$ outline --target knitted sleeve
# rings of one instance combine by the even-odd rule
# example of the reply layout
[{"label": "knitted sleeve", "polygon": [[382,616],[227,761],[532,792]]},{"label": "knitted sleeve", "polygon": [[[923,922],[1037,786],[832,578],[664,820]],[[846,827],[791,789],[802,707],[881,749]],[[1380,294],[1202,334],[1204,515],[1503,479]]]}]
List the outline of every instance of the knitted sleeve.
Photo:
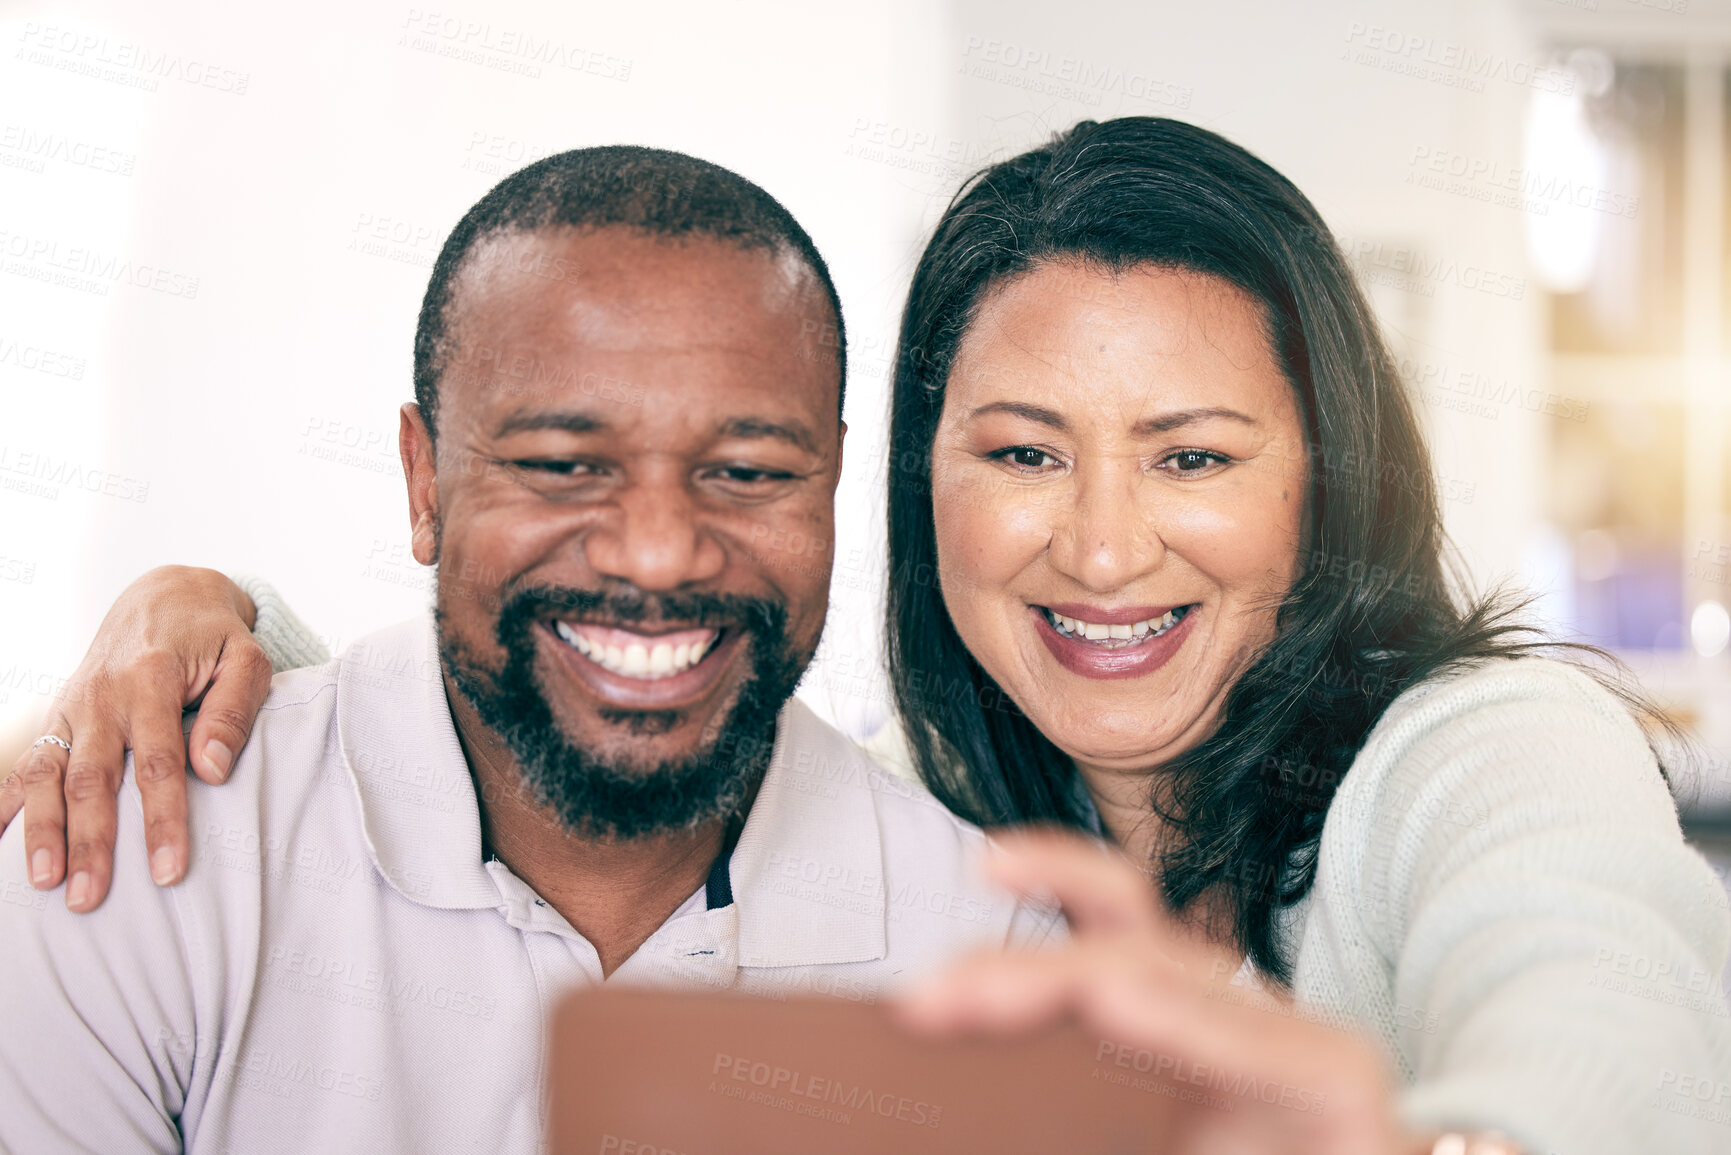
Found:
[{"label": "knitted sleeve", "polygon": [[271,660],[273,672],[280,673],[287,670],[324,664],[331,656],[327,646],[285,603],[272,585],[262,579],[246,575],[229,575],[231,579],[254,603],[257,613],[253,630],[254,636]]},{"label": "knitted sleeve", "polygon": [[1408,1081],[1402,1113],[1421,1128],[1501,1128],[1532,1151],[1595,1155],[1648,1151],[1690,1155],[1731,1150],[1731,1018],[1721,980],[1731,933],[1725,890],[1701,856],[1683,841],[1673,800],[1634,718],[1613,695],[1572,665],[1533,659],[1490,663],[1392,708],[1359,756],[1371,772],[1344,780],[1322,851],[1336,860],[1319,896],[1335,907],[1336,951],[1339,984],[1363,994],[1358,1017],[1381,1026]]}]

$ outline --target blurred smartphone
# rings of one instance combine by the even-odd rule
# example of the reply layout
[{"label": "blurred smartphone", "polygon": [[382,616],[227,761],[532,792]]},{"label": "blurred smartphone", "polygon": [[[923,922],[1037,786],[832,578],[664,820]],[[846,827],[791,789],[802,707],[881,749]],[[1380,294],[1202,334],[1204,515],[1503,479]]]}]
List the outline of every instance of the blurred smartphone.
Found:
[{"label": "blurred smartphone", "polygon": [[551,1036],[549,1071],[550,1150],[557,1155],[742,1155],[964,1152],[1125,1155],[1160,1152],[1173,1122],[1176,1086],[1153,1075],[1154,1057],[1067,1027],[1012,1041],[929,1042],[902,1032],[883,1008],[820,998],[772,1000],[740,996],[598,989],[572,994],[557,1008]]}]

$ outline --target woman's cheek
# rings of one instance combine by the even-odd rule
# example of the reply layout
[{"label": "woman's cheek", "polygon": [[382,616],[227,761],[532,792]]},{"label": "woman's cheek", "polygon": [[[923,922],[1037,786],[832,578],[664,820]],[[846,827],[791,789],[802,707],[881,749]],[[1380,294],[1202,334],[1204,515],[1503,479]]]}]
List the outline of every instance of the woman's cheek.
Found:
[{"label": "woman's cheek", "polygon": [[1013,486],[977,484],[941,488],[934,484],[939,576],[945,605],[963,643],[993,678],[1018,699],[1017,684],[1026,661],[1016,638],[1022,619],[1010,604],[1009,586],[1043,549],[1040,521],[1009,493]]},{"label": "woman's cheek", "polygon": [[1050,538],[1050,518],[1027,490],[984,472],[953,470],[944,475],[934,474],[933,496],[936,534],[940,565],[947,576],[981,594],[1003,593],[1003,586],[1036,557]]},{"label": "woman's cheek", "polygon": [[1162,533],[1167,549],[1177,553],[1227,591],[1246,587],[1265,588],[1271,574],[1292,574],[1297,557],[1298,541],[1297,517],[1292,505],[1279,499],[1279,494],[1239,494],[1219,493],[1173,505],[1162,515]]}]

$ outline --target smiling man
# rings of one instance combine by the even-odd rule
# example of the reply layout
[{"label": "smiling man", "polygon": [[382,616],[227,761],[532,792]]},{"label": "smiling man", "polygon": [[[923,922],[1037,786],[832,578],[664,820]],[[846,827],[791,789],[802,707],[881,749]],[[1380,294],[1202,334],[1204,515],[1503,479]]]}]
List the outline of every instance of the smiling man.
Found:
[{"label": "smiling man", "polygon": [[[22,831],[15,823],[0,847],[0,1148],[11,1150],[537,1150],[545,1018],[564,991],[604,980],[866,999],[971,947],[1043,938],[1053,919],[986,888],[970,867],[983,838],[916,787],[884,774],[790,695],[818,645],[827,603],[829,559],[762,548],[763,542],[832,542],[843,373],[835,289],[808,237],[774,199],[733,173],[677,153],[606,147],[549,157],[501,182],[454,229],[433,271],[415,342],[416,403],[403,406],[401,436],[415,557],[439,568],[435,612],[362,640],[330,664],[280,675],[224,786],[189,786],[193,850],[183,883],[163,889],[122,868],[100,910],[80,916],[28,886]],[[147,816],[130,777],[122,793],[117,854],[142,857]]]}]

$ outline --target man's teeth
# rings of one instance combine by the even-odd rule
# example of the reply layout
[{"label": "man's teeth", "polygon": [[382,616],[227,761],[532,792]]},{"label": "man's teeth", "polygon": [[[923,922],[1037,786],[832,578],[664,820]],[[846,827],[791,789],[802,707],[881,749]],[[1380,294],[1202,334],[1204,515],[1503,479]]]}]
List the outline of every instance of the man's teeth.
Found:
[{"label": "man's teeth", "polygon": [[1138,641],[1163,634],[1186,616],[1190,607],[1184,606],[1168,611],[1161,616],[1130,624],[1093,624],[1046,610],[1048,619],[1060,634],[1092,641]]},{"label": "man's teeth", "polygon": [[[603,644],[586,637],[580,630],[565,622],[557,621],[554,628],[560,637],[585,657],[613,673],[645,680],[656,680],[679,674],[696,665],[713,647],[718,635],[716,630],[682,631],[680,643],[655,642],[652,637],[643,636],[643,641],[620,644]],[[617,635],[625,631],[609,630],[608,634]]]}]

